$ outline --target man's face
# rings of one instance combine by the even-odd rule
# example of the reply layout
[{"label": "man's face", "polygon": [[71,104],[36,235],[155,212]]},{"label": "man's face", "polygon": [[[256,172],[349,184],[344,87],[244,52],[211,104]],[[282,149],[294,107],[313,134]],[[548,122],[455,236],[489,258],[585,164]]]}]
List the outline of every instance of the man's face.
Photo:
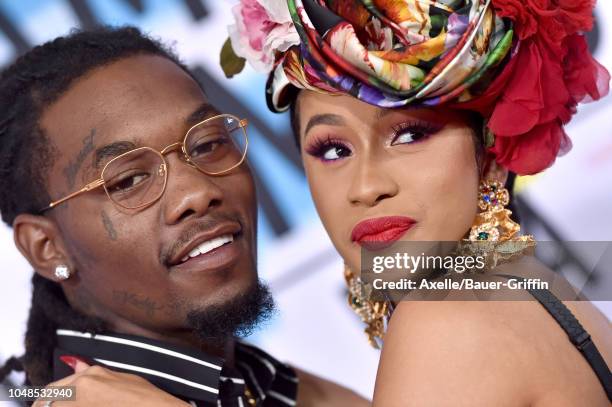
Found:
[{"label": "man's face", "polygon": [[[75,274],[62,285],[72,306],[85,313],[103,318],[117,331],[159,337],[189,335],[186,317],[191,312],[229,303],[255,287],[257,280],[255,265],[256,241],[256,206],[253,180],[246,164],[220,176],[209,176],[186,164],[177,151],[165,155],[168,165],[168,181],[163,196],[150,206],[138,211],[118,208],[106,195],[102,187],[78,196],[52,210],[48,215],[55,220],[70,257]],[[183,139],[186,132],[195,123],[217,114],[196,82],[173,62],[162,57],[142,55],[126,58],[92,71],[79,79],[43,113],[40,124],[56,147],[58,156],[48,177],[48,189],[52,199],[58,199],[100,177],[102,167],[115,156],[135,147],[147,146],[159,150]],[[180,262],[191,249],[212,238],[228,234],[233,236],[233,242],[184,262]]]}]

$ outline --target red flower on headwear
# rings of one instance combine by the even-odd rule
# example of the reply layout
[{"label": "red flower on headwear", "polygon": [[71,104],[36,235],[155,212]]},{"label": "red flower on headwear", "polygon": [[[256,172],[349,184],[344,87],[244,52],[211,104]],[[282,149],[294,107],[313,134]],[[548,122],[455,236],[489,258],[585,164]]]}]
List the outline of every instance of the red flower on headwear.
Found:
[{"label": "red flower on headwear", "polygon": [[[489,150],[495,154],[498,163],[519,174],[534,174],[550,166],[558,154],[569,150],[571,143],[563,128],[575,112],[578,103],[598,99],[607,94],[610,77],[606,70],[591,57],[584,36],[578,32],[591,29],[593,0],[492,0],[497,14],[513,21],[518,41],[517,48],[510,62],[481,98],[490,101],[497,99],[489,112],[488,128],[495,134],[495,144]],[[483,107],[483,102],[474,101],[473,105]]]},{"label": "red flower on headwear", "polygon": [[493,0],[493,6],[498,16],[509,18],[514,22],[514,26],[519,39],[524,40],[535,34],[547,37],[547,41],[559,45],[565,36],[581,31],[590,31],[592,27],[592,11],[595,5],[595,0]]}]

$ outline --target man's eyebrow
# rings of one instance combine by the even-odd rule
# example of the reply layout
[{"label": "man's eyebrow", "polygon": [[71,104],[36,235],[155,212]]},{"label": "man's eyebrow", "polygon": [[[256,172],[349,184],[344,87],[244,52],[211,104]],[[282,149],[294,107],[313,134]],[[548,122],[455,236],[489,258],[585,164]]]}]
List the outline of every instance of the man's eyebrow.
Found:
[{"label": "man's eyebrow", "polygon": [[204,102],[186,118],[186,125],[192,126],[208,118],[219,114],[219,111],[213,106],[207,102]]},{"label": "man's eyebrow", "polygon": [[138,147],[133,142],[127,141],[118,141],[106,145],[96,149],[94,153],[94,168],[100,168],[101,163],[108,158],[113,158]]},{"label": "man's eyebrow", "polygon": [[[132,141],[117,141],[99,148],[94,151],[94,168],[99,169],[104,161],[109,158],[113,158],[138,147]],[[195,109],[186,119],[186,123],[188,126],[192,126],[205,119],[213,116],[219,113],[212,105],[207,102],[204,102]]]},{"label": "man's eyebrow", "polygon": [[317,125],[322,125],[341,126],[346,124],[345,120],[341,116],[334,114],[316,114],[310,118],[307,124],[304,134],[307,134],[309,131],[311,129]]}]

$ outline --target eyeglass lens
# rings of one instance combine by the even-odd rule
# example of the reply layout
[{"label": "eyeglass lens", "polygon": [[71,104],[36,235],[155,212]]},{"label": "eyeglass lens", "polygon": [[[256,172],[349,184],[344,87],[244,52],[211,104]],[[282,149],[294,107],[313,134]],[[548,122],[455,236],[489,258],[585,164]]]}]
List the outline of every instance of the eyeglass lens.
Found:
[{"label": "eyeglass lens", "polygon": [[[111,200],[120,206],[130,209],[137,208],[148,204],[158,199],[164,191],[167,178],[167,170],[165,162],[161,154],[150,148],[144,147],[132,151],[111,161],[105,168],[102,174],[106,191]],[[236,117],[225,115],[211,119],[193,127],[186,136],[184,145],[190,162],[204,172],[213,174],[227,171],[241,162],[246,154],[246,133],[244,127]]]}]

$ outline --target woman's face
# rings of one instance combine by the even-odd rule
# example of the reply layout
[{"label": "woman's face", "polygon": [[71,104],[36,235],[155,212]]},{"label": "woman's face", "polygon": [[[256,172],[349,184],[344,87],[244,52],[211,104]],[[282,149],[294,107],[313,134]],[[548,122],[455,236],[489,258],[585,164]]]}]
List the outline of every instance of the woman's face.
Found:
[{"label": "woman's face", "polygon": [[388,244],[398,240],[415,241],[457,241],[464,237],[471,225],[477,212],[477,194],[479,175],[474,139],[475,135],[467,114],[447,109],[436,108],[410,109],[388,109],[378,108],[348,96],[331,96],[303,90],[298,99],[299,134],[303,163],[316,207],[324,225],[334,245],[351,269],[360,270],[360,247],[371,242],[382,242]]}]

